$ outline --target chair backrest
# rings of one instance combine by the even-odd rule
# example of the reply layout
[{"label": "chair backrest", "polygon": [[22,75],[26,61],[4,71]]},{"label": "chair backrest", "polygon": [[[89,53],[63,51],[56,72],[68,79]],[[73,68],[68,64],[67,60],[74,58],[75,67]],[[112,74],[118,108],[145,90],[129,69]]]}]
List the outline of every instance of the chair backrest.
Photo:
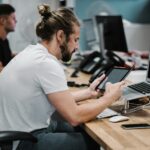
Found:
[{"label": "chair backrest", "polygon": [[25,140],[33,142],[37,142],[37,138],[32,135],[31,133],[18,131],[0,131],[0,148],[1,148],[0,150],[12,150],[13,146],[13,141],[21,140]]}]

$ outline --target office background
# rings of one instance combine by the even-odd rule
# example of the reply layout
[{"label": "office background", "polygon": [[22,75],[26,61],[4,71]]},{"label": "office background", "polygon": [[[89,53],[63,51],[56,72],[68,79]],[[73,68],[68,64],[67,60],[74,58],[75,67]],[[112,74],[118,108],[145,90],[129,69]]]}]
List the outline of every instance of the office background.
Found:
[{"label": "office background", "polygon": [[[91,0],[71,0],[72,2],[72,6],[77,15],[81,21],[84,19],[90,18],[94,16],[95,15],[102,14],[104,13],[110,15],[122,15],[124,19],[131,23],[131,27],[130,25],[128,29],[127,27],[127,32],[129,32],[127,35],[128,41],[131,41],[131,43],[134,43],[134,41],[138,41],[135,44],[139,43],[139,39],[142,44],[140,45],[145,45],[146,42],[146,48],[150,47],[149,42],[147,44],[147,42],[150,38],[150,15],[149,17],[150,9],[150,1],[148,0]],[[16,13],[18,22],[16,27],[16,31],[13,33],[9,35],[10,43],[13,51],[19,52],[29,44],[34,44],[38,40],[35,35],[34,28],[35,28],[35,24],[37,21],[39,17],[36,6],[41,3],[47,3],[51,5],[52,9],[55,9],[59,7],[59,0],[32,0],[32,4],[30,0],[22,1],[24,0],[0,0],[0,2],[5,3],[11,3],[16,9]],[[83,26],[81,29],[80,44],[80,50],[82,51],[86,50],[90,48],[87,43],[86,40]],[[134,31],[134,33],[139,32],[135,37],[133,33],[131,38],[129,34]],[[144,47],[137,47],[135,45],[135,49],[143,50],[141,49]],[[142,37],[138,37],[139,34]],[[68,4],[70,0],[67,1]],[[143,38],[141,33],[143,33]],[[133,38],[138,38],[137,40]]]},{"label": "office background", "polygon": [[[150,1],[148,0],[91,0],[76,0],[76,5],[75,10],[78,16],[82,19],[89,18],[102,13],[106,13],[110,15],[122,15],[122,17],[130,22],[134,23],[136,25],[132,25],[132,23],[130,27],[128,24],[127,33],[128,38],[127,41],[130,49],[136,49],[143,50],[141,49],[146,48],[150,47],[150,46],[147,41],[145,41],[143,40],[150,39],[150,14],[149,16],[150,10]],[[84,30],[82,28],[81,33],[80,45],[82,50],[84,50],[89,49],[89,48],[86,41]],[[140,40],[142,45],[140,45],[139,46]],[[132,38],[137,38],[137,40],[135,39]],[[128,32],[132,32],[131,34]],[[137,32],[139,33],[135,33],[136,32]],[[134,46],[135,43],[135,48]]]}]

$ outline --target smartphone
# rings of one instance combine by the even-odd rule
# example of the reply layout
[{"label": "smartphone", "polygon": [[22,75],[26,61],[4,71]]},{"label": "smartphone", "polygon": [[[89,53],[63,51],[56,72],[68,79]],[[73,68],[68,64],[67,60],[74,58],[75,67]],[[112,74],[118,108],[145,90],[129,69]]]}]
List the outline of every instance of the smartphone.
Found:
[{"label": "smartphone", "polygon": [[146,128],[146,129],[150,128],[150,124],[146,123],[140,123],[136,124],[122,124],[121,127],[125,129],[142,129]]},{"label": "smartphone", "polygon": [[115,83],[123,80],[129,73],[132,69],[133,68],[118,67],[114,67],[110,69],[106,74],[105,78],[100,82],[96,88],[101,90],[105,90],[105,86],[107,82]]}]

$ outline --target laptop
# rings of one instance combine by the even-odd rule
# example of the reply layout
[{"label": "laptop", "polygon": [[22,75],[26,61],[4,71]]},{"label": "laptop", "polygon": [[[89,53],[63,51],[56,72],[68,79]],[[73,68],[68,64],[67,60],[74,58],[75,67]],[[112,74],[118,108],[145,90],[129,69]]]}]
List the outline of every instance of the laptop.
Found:
[{"label": "laptop", "polygon": [[145,81],[136,83],[128,86],[123,89],[123,99],[128,100],[132,100],[137,98],[141,98],[146,96],[150,96],[150,56],[149,54],[148,67],[147,72],[146,79]]}]

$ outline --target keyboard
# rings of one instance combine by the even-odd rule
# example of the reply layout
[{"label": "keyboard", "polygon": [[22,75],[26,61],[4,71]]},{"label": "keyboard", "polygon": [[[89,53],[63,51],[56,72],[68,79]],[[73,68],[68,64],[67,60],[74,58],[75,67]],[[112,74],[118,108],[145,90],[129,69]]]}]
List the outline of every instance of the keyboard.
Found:
[{"label": "keyboard", "polygon": [[109,108],[106,108],[105,110],[98,115],[97,116],[98,119],[100,119],[113,116],[120,114],[119,113]]},{"label": "keyboard", "polygon": [[129,87],[143,94],[150,93],[150,84],[145,83],[147,82],[142,82],[140,83],[139,83],[128,86]]}]

